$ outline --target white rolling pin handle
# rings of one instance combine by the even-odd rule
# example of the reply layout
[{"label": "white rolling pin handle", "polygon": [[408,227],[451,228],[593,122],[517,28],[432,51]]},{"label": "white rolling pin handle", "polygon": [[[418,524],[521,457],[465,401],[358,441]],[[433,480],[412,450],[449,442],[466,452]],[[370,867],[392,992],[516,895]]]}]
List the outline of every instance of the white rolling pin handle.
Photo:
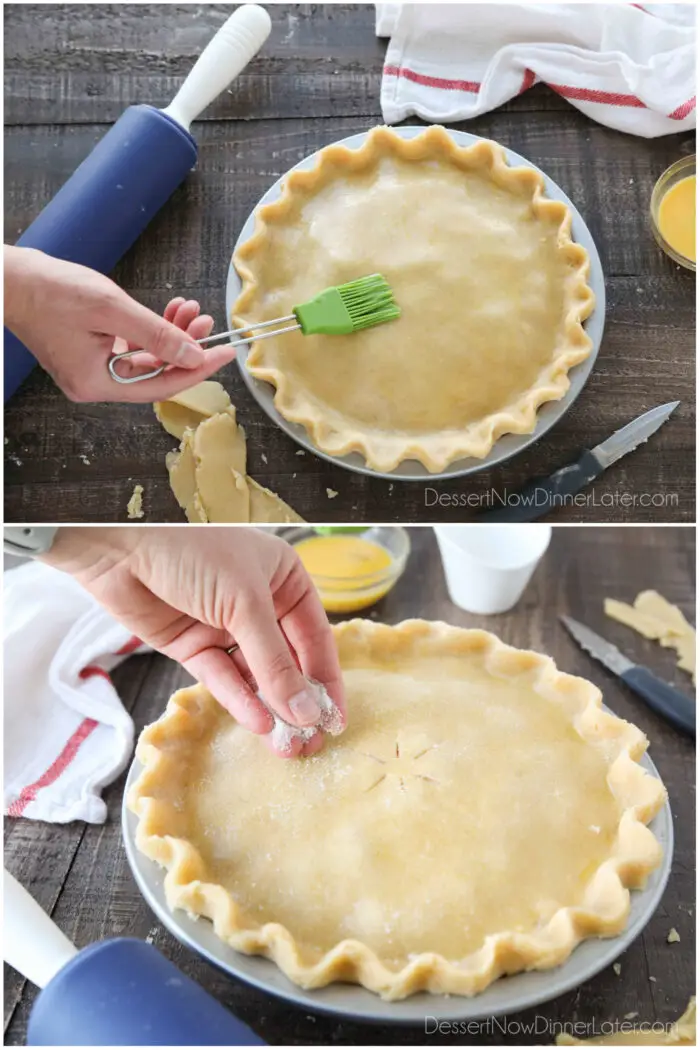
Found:
[{"label": "white rolling pin handle", "polygon": [[264,8],[254,4],[245,4],[237,9],[222,26],[200,56],[173,101],[164,112],[187,130],[192,122],[239,74],[252,59],[265,42],[271,30],[270,16]]},{"label": "white rolling pin handle", "polygon": [[6,869],[4,873],[3,914],[3,953],[5,961],[40,988],[44,988],[61,969],[77,954],[77,950],[28,892]]}]

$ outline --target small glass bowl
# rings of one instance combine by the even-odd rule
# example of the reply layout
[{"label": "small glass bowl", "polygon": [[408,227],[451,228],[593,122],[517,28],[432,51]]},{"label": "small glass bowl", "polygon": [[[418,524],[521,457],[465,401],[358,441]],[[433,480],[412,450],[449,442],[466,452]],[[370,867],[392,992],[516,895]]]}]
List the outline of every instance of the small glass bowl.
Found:
[{"label": "small glass bowl", "polygon": [[665,195],[671,187],[685,178],[696,174],[696,155],[691,155],[680,159],[663,172],[657,181],[652,192],[650,209],[652,230],[656,241],[668,257],[680,265],[692,271],[696,271],[696,262],[681,254],[666,241],[659,228],[659,208]]},{"label": "small glass bowl", "polygon": [[[337,614],[352,614],[373,605],[389,592],[403,573],[410,550],[410,541],[407,531],[399,526],[375,526],[362,530],[354,530],[356,536],[371,542],[387,551],[391,558],[390,564],[379,571],[361,576],[348,577],[311,574],[326,612]],[[312,527],[299,527],[282,530],[279,535],[293,546],[319,535]]]}]

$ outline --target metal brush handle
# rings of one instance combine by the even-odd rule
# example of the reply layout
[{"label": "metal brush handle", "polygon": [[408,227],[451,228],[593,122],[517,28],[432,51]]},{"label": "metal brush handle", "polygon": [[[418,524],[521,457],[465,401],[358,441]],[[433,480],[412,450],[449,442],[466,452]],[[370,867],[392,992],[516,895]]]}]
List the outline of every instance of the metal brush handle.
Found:
[{"label": "metal brush handle", "polygon": [[[154,378],[162,374],[169,365],[163,363],[153,370],[131,377],[124,377],[117,372],[116,367],[119,361],[144,353],[144,349],[135,349],[118,354],[112,355],[108,362],[108,369],[112,378],[118,383],[126,385]],[[292,314],[287,316],[264,322],[260,322],[243,328],[233,329],[226,332],[211,335],[196,341],[203,345],[233,336],[252,333],[256,333],[262,329],[280,325],[290,321],[296,321],[296,315]],[[292,331],[301,329],[301,325],[297,323],[255,336],[256,341],[268,338]],[[252,341],[250,337],[231,340],[229,345],[236,347]]]}]

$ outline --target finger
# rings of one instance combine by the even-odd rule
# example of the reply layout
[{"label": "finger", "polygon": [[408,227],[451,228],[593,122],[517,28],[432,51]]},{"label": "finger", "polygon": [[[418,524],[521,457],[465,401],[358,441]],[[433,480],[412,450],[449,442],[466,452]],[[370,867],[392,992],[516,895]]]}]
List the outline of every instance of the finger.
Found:
[{"label": "finger", "polygon": [[187,330],[189,335],[195,340],[199,340],[205,338],[210,335],[214,325],[214,321],[212,317],[208,315],[200,315],[192,321]]},{"label": "finger", "polygon": [[336,644],[326,615],[315,587],[298,559],[275,597],[276,608],[285,601],[285,597],[295,595],[290,608],[280,618],[280,624],[290,644],[294,650],[304,675],[317,681],[324,687],[342,715],[345,723],[346,711],[344,689]]},{"label": "finger", "polygon": [[[165,309],[163,315],[164,319],[172,324],[178,309],[185,301],[184,297],[177,297],[170,300]],[[142,348],[138,344],[118,338],[115,341],[115,354],[124,350],[133,350]]]},{"label": "finger", "polygon": [[185,301],[184,297],[175,297],[169,301],[163,313],[164,319],[173,324],[173,321],[178,309]]},{"label": "finger", "polygon": [[318,723],[321,712],[312,691],[308,688],[279,624],[269,595],[251,594],[237,602],[234,614],[234,622],[229,629],[236,639],[259,686],[261,694],[267,705],[286,721],[294,725],[306,726]]},{"label": "finger", "polygon": [[324,734],[317,730],[309,740],[304,741],[297,736],[287,740],[284,747],[280,747],[273,732],[264,737],[266,746],[277,756],[284,758],[309,757],[321,750],[324,744]]},{"label": "finger", "polygon": [[117,289],[104,308],[104,331],[116,337],[121,337],[152,354],[156,359],[187,368],[194,369],[200,367],[203,361],[203,350],[192,340],[190,336],[162,317],[138,303],[125,293]]},{"label": "finger", "polygon": [[188,327],[200,313],[200,306],[198,302],[194,300],[187,300],[179,306],[173,319],[174,325],[183,331],[187,331]]},{"label": "finger", "polygon": [[287,759],[299,757],[303,752],[304,742],[297,737],[293,737],[284,748],[276,746],[273,734],[269,734],[264,739],[266,747],[274,754],[279,757]]},{"label": "finger", "polygon": [[305,742],[301,752],[303,757],[309,757],[322,749],[325,741],[324,734],[321,732],[317,732],[311,739]]},{"label": "finger", "polygon": [[[279,747],[273,732],[265,737],[265,743],[272,752],[280,757],[291,758],[301,755],[306,757],[312,755],[323,747],[323,732],[317,731],[307,742],[295,737],[291,738],[284,747]],[[254,694],[259,693],[258,685],[240,648],[228,654],[233,661],[242,679]]]},{"label": "finger", "polygon": [[[135,355],[119,363],[119,374],[128,377],[139,375],[147,371],[152,370],[164,363],[159,361],[150,354],[139,350],[139,348],[134,348],[130,351]],[[117,355],[123,351],[118,348],[120,343],[124,348],[127,344],[120,340],[115,340],[114,355]]]},{"label": "finger", "polygon": [[256,695],[259,691],[259,686],[240,648],[231,653],[227,654],[234,664],[238,672],[251,691]]},{"label": "finger", "polygon": [[242,676],[234,662],[224,650],[212,647],[204,650],[185,661],[184,665],[197,680],[201,682],[226,710],[245,728],[258,735],[270,733],[273,727],[273,719]]},{"label": "finger", "polygon": [[[177,368],[169,369],[160,376],[143,382],[117,386],[111,378],[108,388],[105,384],[104,396],[95,396],[92,400],[104,400],[137,403],[163,401],[207,379],[235,358],[237,352],[229,344],[212,348],[206,351],[205,362],[200,368],[189,370]],[[130,362],[124,361],[120,363],[120,374],[129,375],[128,367]]]}]

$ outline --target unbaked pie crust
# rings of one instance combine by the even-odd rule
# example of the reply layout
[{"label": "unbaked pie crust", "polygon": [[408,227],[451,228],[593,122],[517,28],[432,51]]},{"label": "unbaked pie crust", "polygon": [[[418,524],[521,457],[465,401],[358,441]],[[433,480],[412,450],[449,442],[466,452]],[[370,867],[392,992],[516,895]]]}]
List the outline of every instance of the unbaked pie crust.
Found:
[{"label": "unbaked pie crust", "polygon": [[583,938],[618,935],[627,924],[631,888],[641,887],[661,858],[661,847],[647,825],[665,801],[663,784],[638,765],[648,743],[638,728],[602,710],[600,690],[587,681],[558,672],[549,657],[508,647],[488,632],[414,620],[393,627],[355,619],[334,627],[348,699],[349,727],[312,758],[284,761],[243,728],[199,685],[176,692],[160,720],[143,730],[136,753],[144,768],[129,795],[129,807],[138,815],[137,848],[166,868],[165,888],[168,906],[211,919],[219,937],[238,951],[267,956],[294,982],[308,989],[339,981],[356,982],[387,999],[400,999],[422,990],[471,996],[503,974],[560,965]]},{"label": "unbaked pie crust", "polygon": [[320,150],[314,169],[289,173],[280,199],[257,209],[254,235],[235,252],[234,261],[243,289],[233,309],[233,323],[241,326],[282,316],[323,289],[378,271],[389,281],[402,312],[401,319],[347,336],[303,336],[299,331],[253,343],[246,363],[251,374],[275,386],[275,406],[286,419],[302,424],[319,450],[339,456],[358,450],[375,470],[390,471],[406,459],[418,460],[433,473],[464,456],[484,458],[501,435],[532,433],[541,404],[562,398],[569,386],[568,371],[588,356],[592,344],[581,324],[593,311],[594,295],[588,284],[589,260],[586,250],[571,240],[571,213],[564,203],[546,198],[542,175],[529,167],[509,167],[503,148],[485,139],[467,148],[456,145],[444,128],[435,125],[410,140],[385,127],[373,128],[359,150],[335,144]]}]

